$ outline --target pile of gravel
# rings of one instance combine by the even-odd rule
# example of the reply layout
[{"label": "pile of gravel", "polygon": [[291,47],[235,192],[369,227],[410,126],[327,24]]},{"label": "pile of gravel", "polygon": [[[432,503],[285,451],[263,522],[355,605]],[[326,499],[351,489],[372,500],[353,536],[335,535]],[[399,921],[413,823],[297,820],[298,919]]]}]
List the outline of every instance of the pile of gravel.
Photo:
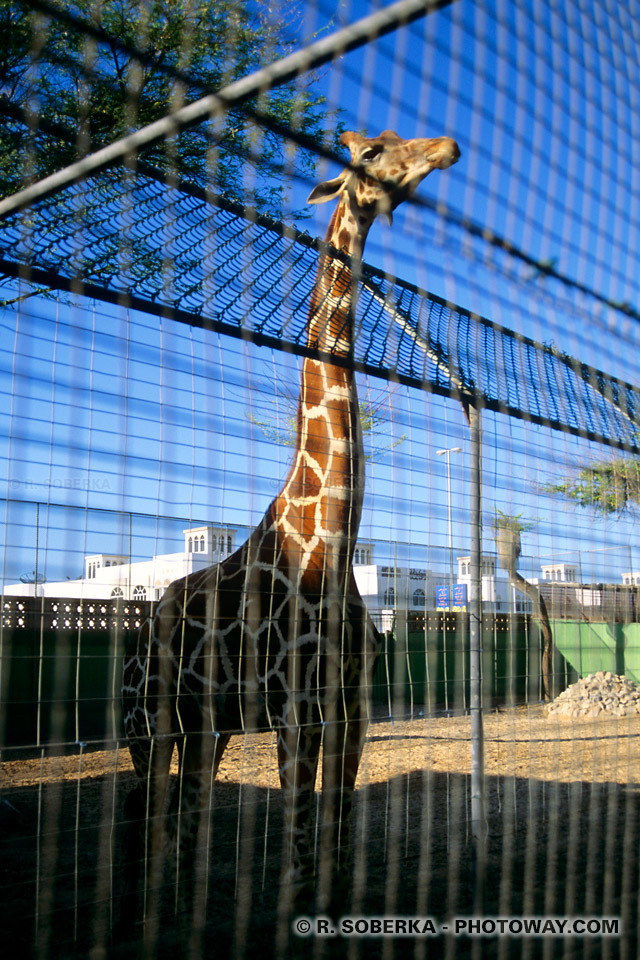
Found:
[{"label": "pile of gravel", "polygon": [[603,714],[611,717],[634,716],[640,714],[640,685],[626,678],[609,672],[601,671],[581,679],[570,686],[545,708],[546,714],[570,717],[595,717]]}]

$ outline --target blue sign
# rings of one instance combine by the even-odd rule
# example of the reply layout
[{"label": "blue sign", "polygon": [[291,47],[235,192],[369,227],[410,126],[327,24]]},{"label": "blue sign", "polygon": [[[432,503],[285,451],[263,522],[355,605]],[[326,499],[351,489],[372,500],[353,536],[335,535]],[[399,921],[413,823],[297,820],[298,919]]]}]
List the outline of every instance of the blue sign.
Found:
[{"label": "blue sign", "polygon": [[467,600],[467,584],[453,584],[453,602],[450,606],[449,600],[450,594],[448,585],[436,586],[436,608],[457,611],[462,611],[466,610]]},{"label": "blue sign", "polygon": [[467,585],[463,583],[454,585],[453,590],[453,607],[466,608],[467,600]]},{"label": "blue sign", "polygon": [[449,604],[449,586],[436,586],[436,608],[448,608]]}]

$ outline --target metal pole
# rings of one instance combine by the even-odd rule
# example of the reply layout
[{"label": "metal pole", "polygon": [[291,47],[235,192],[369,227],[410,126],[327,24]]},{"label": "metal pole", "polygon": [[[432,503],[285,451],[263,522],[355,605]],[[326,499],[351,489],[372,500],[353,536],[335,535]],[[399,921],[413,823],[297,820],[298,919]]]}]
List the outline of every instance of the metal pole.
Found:
[{"label": "metal pole", "polygon": [[[35,547],[35,562],[34,585],[34,598],[37,598],[38,594],[38,569],[39,557],[38,553],[39,545],[39,508],[40,504],[36,502],[36,524]],[[43,587],[42,595],[44,596],[44,589]]]},{"label": "metal pole", "polygon": [[452,514],[451,489],[450,450],[447,450],[447,454],[446,458],[447,464],[447,484],[448,506],[448,535],[449,557],[449,606],[453,607],[453,556],[452,533]]},{"label": "metal pole", "polygon": [[451,485],[450,454],[456,452],[461,452],[461,447],[454,447],[437,451],[437,456],[446,456],[447,475],[448,513],[448,535],[449,557],[449,607],[453,607],[453,554],[452,531],[452,510]]},{"label": "metal pole", "polygon": [[481,555],[481,428],[480,409],[470,404],[468,408],[470,435],[470,508],[471,530],[470,629],[470,712],[471,734],[471,827],[474,849],[475,875],[475,895],[474,909],[476,914],[481,914],[484,900],[484,879],[487,827],[485,797],[482,687],[482,604]]}]

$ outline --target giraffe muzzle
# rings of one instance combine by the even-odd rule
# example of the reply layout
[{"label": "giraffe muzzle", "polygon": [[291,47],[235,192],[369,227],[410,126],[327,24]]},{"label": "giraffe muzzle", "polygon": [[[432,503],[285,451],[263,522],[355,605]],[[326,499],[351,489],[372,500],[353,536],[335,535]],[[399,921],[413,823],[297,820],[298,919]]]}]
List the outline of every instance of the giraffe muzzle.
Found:
[{"label": "giraffe muzzle", "polygon": [[441,169],[446,169],[456,163],[459,159],[461,154],[457,142],[447,136],[431,142],[435,148],[427,154],[427,161],[436,168]]}]

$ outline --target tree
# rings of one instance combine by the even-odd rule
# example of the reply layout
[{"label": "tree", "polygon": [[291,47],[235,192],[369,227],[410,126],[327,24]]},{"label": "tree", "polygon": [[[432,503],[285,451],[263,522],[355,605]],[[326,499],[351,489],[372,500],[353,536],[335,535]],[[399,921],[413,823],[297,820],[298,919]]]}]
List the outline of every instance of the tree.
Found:
[{"label": "tree", "polygon": [[522,514],[514,515],[505,514],[497,508],[491,522],[492,529],[500,564],[507,574],[513,586],[531,600],[533,610],[540,623],[544,643],[542,659],[542,673],[543,693],[546,699],[553,699],[553,639],[547,607],[542,593],[536,586],[525,579],[517,570],[518,563],[521,553],[521,534],[534,528],[532,523],[522,520]]},{"label": "tree", "polygon": [[[8,195],[139,128],[289,52],[295,43],[283,36],[282,23],[297,23],[295,0],[286,0],[277,20],[269,4],[235,0],[104,0],[99,4],[89,0],[46,0],[60,15],[45,17],[21,0],[0,0],[0,196]],[[123,168],[109,168],[88,180],[85,191],[69,188],[34,206],[16,221],[12,241],[18,258],[104,285],[122,277],[129,287],[155,299],[167,284],[166,254],[155,241],[155,222],[170,219],[165,190],[147,193],[144,187],[169,173],[182,184],[213,191],[232,203],[252,206],[275,217],[281,217],[291,176],[311,177],[317,160],[312,146],[326,142],[327,115],[323,98],[313,91],[314,75],[308,75],[297,83],[271,90],[214,120],[185,130],[136,156],[137,176],[123,184]],[[177,276],[188,277],[193,292],[202,286],[202,259],[189,234],[184,236],[169,260]],[[293,150],[286,138],[253,118],[256,112],[282,128],[295,129],[311,147]],[[34,294],[48,295],[49,288],[35,285],[30,291],[3,301],[5,307]]]},{"label": "tree", "polygon": [[[293,42],[282,35],[282,23],[296,23],[294,0],[274,18],[269,4],[251,4],[244,0],[154,0],[141,4],[136,0],[75,0],[73,7],[63,0],[49,0],[60,12],[73,12],[73,19],[45,18],[20,0],[0,0],[0,195],[18,191],[27,179],[42,177],[144,125],[162,117],[175,107],[212,92],[292,50]],[[280,178],[274,180],[273,169],[292,162],[281,136],[257,125],[250,114],[257,108],[268,117],[293,128],[319,144],[324,138],[326,118],[322,98],[312,91],[313,77],[300,84],[278,88],[228,113],[221,122],[181,131],[171,145],[158,144],[145,154],[145,162],[161,169],[170,169],[181,179],[205,186],[214,173],[216,191],[241,202],[251,188],[251,202],[277,216],[286,193]],[[299,150],[295,158],[296,172],[308,175],[314,171],[315,157],[311,150]],[[98,33],[88,37],[76,23],[86,23]],[[143,63],[131,53],[133,47],[144,54]]]},{"label": "tree", "polygon": [[565,499],[581,507],[590,507],[601,515],[618,515],[636,513],[640,507],[640,460],[632,457],[612,457],[580,467],[574,476],[555,482],[549,482],[541,486],[542,492]]},{"label": "tree", "polygon": [[[268,440],[282,446],[292,447],[296,445],[297,431],[297,416],[299,397],[299,389],[281,381],[274,381],[269,377],[256,386],[256,391],[264,398],[266,411],[271,407],[274,414],[257,417],[250,411],[246,412],[247,419],[262,432]],[[382,399],[378,398],[359,400],[359,412],[362,431],[365,438],[372,438],[380,434],[390,419],[385,411],[389,404],[388,392]],[[383,445],[370,445],[364,459],[370,462],[377,462],[406,439],[406,434]]]}]

